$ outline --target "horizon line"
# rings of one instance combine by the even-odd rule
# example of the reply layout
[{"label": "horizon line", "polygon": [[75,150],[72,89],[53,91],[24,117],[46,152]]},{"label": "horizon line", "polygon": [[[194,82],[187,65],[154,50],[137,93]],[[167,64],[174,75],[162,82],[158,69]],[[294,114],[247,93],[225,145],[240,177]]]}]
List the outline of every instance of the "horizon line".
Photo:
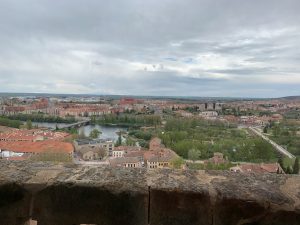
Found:
[{"label": "horizon line", "polygon": [[185,96],[165,95],[147,95],[127,94],[104,94],[86,93],[82,94],[68,93],[57,93],[37,92],[0,92],[0,95],[4,95],[2,94],[8,95],[12,94],[15,95],[20,94],[25,95],[29,94],[34,95],[60,95],[87,96],[116,96],[120,97],[124,96],[131,97],[139,97],[158,98],[176,98],[174,99],[183,98],[212,98],[217,99],[215,98],[235,99],[278,99],[283,98],[300,97],[300,95],[283,96],[275,97],[242,97],[222,96],[224,97],[216,96]]}]

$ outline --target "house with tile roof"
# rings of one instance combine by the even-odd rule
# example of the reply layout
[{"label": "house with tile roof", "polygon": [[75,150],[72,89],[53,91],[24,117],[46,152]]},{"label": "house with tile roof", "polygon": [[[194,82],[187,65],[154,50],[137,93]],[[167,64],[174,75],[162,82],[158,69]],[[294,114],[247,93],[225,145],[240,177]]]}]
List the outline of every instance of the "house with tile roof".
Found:
[{"label": "house with tile roof", "polygon": [[140,157],[124,157],[120,158],[115,158],[109,159],[110,166],[113,167],[117,167],[134,168],[142,168],[144,165],[143,159],[142,161]]},{"label": "house with tile roof", "polygon": [[283,169],[281,167],[278,163],[262,163],[258,164],[252,163],[247,163],[243,164],[233,167],[230,168],[230,171],[236,172],[247,173],[280,173],[280,174],[284,173]]}]

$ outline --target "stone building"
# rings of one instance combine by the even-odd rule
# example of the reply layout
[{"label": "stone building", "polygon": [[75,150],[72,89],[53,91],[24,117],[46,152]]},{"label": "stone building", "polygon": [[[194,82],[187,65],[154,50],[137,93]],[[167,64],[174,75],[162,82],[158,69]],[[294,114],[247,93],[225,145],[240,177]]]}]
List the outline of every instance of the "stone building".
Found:
[{"label": "stone building", "polygon": [[208,102],[200,104],[197,106],[199,111],[209,111],[211,110],[218,111],[222,110],[223,104],[224,103],[214,102]]},{"label": "stone building", "polygon": [[152,156],[154,157],[150,157],[147,161],[147,168],[150,169],[163,168],[167,168],[171,166],[171,162],[172,158],[170,157],[166,157]]},{"label": "stone building", "polygon": [[205,163],[211,163],[216,165],[221,164],[228,163],[228,160],[223,157],[225,156],[221,153],[217,152],[215,152],[213,157],[205,161]]},{"label": "stone building", "polygon": [[171,161],[177,157],[179,156],[176,153],[170,149],[166,148],[161,142],[161,139],[157,138],[152,138],[149,144],[149,151],[146,151],[144,155],[145,165],[146,163],[147,168],[151,169],[160,168],[170,167],[171,165]]},{"label": "stone building", "polygon": [[143,159],[142,161],[140,157],[124,157],[120,158],[114,158],[109,160],[110,166],[113,167],[117,167],[134,168],[142,168],[144,166]]},{"label": "stone building", "polygon": [[114,144],[113,140],[109,139],[78,139],[74,141],[74,143],[75,151],[79,151],[82,149],[90,147],[98,147],[102,149],[105,149],[106,153],[106,155],[111,156],[113,155],[114,145]]},{"label": "stone building", "polygon": [[95,160],[101,160],[105,157],[106,153],[106,150],[98,146],[94,147],[95,146],[86,146],[77,151],[77,155],[81,158],[86,161]]},{"label": "stone building", "polygon": [[112,152],[112,157],[114,158],[116,158],[125,157],[123,156],[131,152],[136,152],[141,151],[141,147],[135,146],[118,146],[117,148],[116,146]]}]

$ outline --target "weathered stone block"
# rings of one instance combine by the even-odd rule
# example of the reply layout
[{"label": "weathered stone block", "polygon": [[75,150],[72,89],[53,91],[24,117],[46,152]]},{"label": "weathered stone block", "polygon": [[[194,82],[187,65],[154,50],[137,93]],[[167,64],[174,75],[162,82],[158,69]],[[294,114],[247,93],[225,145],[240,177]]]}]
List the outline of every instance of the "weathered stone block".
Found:
[{"label": "weathered stone block", "polygon": [[30,193],[23,188],[19,185],[15,183],[11,182],[6,183],[0,182],[0,225],[17,225],[25,223],[29,218],[30,202],[31,197]]},{"label": "weathered stone block", "polygon": [[0,225],[23,225],[31,218],[38,221],[38,225],[73,225],[86,224],[109,225],[142,225],[146,224],[157,225],[240,225],[245,224],[254,225],[300,225],[300,176],[264,174],[242,174],[223,171],[189,171],[175,170],[115,169],[92,166],[66,165],[61,164],[17,162],[12,163],[0,161]]},{"label": "weathered stone block", "polygon": [[148,198],[145,194],[141,194],[130,192],[113,193],[108,190],[96,187],[91,187],[84,185],[64,185],[60,184],[47,187],[36,194],[34,199],[33,218],[40,222],[39,224],[47,225],[86,224],[108,225],[115,224],[140,225],[147,224],[147,212]]}]

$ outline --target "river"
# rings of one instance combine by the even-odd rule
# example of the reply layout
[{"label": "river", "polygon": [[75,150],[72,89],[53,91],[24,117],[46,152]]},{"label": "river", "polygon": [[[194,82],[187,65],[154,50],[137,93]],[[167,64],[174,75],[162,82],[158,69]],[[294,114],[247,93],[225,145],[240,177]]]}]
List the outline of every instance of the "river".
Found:
[{"label": "river", "polygon": [[[113,140],[117,140],[118,136],[119,135],[115,132],[122,131],[126,131],[127,129],[123,127],[113,126],[92,125],[91,125],[86,125],[79,128],[79,133],[84,132],[85,136],[89,136],[90,132],[94,129],[97,129],[103,133],[100,136],[100,138],[104,139],[109,138]],[[37,125],[38,127],[55,128],[56,128],[56,125],[59,129],[62,125],[63,126],[68,124],[62,123],[55,123],[37,122],[32,122],[33,126]]]}]

